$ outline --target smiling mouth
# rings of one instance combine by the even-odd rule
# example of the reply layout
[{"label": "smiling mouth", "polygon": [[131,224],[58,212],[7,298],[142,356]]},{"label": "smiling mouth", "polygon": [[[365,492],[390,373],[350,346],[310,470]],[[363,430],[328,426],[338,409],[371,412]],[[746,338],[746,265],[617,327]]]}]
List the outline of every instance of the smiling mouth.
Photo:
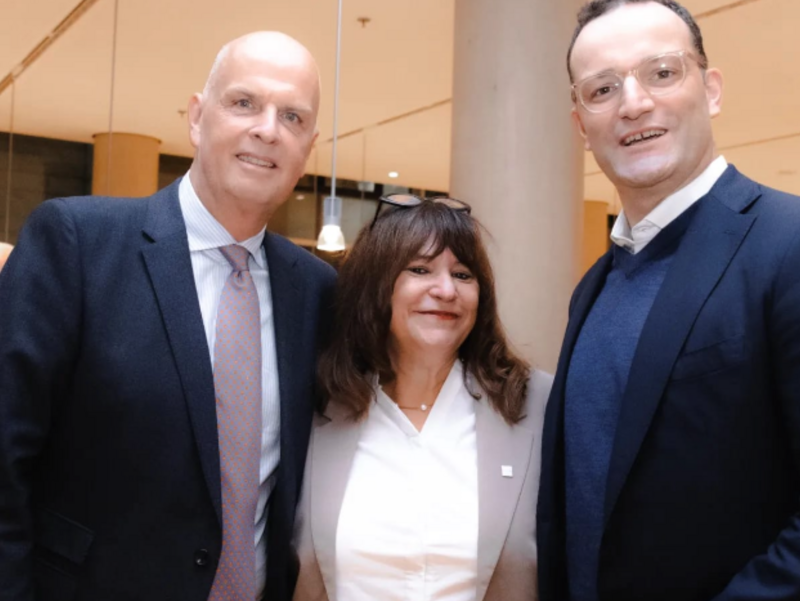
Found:
[{"label": "smiling mouth", "polygon": [[250,155],[246,155],[240,154],[241,155],[236,155],[239,160],[259,167],[268,168],[275,168],[276,166],[274,163],[257,158]]},{"label": "smiling mouth", "polygon": [[666,130],[660,129],[654,129],[634,134],[625,138],[622,143],[624,146],[628,147],[635,144],[660,137],[666,133]]},{"label": "smiling mouth", "polygon": [[454,313],[443,311],[421,311],[420,314],[424,315],[428,315],[440,318],[441,319],[453,320],[458,318],[458,315]]}]

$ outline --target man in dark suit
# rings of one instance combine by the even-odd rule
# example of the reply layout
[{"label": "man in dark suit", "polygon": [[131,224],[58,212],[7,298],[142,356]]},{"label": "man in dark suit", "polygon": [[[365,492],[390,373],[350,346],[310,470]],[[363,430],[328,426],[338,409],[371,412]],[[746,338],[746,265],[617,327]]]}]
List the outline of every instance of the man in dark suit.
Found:
[{"label": "man in dark suit", "polygon": [[576,123],[595,159],[617,189],[623,208],[612,232],[613,248],[590,269],[575,291],[569,309],[569,322],[546,415],[538,522],[541,601],[758,601],[800,599],[800,216],[800,199],[759,185],[739,173],[715,150],[710,121],[721,110],[722,80],[719,71],[709,68],[699,29],[689,13],[673,0],[596,0],[583,7],[568,58]]},{"label": "man in dark suit", "polygon": [[220,51],[203,92],[190,99],[190,137],[197,153],[187,176],[147,199],[77,198],[47,201],[29,218],[0,282],[0,600],[139,600],[137,601],[289,599],[296,572],[289,546],[314,404],[315,355],[326,328],[327,311],[335,276],[330,267],[278,235],[265,232],[265,223],[290,193],[302,173],[315,137],[320,80],[313,58],[297,41],[276,32],[257,32],[232,41]]}]

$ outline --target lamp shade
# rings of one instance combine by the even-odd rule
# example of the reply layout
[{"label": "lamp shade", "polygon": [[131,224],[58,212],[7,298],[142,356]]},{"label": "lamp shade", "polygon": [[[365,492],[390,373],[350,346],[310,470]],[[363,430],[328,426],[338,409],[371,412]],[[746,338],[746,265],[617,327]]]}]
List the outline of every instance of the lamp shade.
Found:
[{"label": "lamp shade", "polygon": [[317,249],[329,252],[341,251],[345,249],[345,240],[340,226],[342,214],[342,199],[337,197],[329,196],[324,199],[323,206],[323,227],[319,235],[317,243]]}]

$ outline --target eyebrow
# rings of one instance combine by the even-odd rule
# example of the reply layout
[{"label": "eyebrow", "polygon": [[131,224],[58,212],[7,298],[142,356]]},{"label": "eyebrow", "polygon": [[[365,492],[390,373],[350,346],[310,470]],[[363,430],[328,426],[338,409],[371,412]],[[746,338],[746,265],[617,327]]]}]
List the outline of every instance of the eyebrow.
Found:
[{"label": "eyebrow", "polygon": [[[221,97],[224,98],[232,96],[243,95],[252,98],[259,95],[244,86],[235,86],[226,90]],[[306,114],[312,114],[313,110],[310,105],[291,103],[287,105],[283,105],[283,110],[286,110]]]},{"label": "eyebrow", "polygon": [[[686,50],[668,50],[645,57],[639,60],[633,68],[633,69],[637,68],[647,61],[669,54],[673,54],[682,52],[686,53]],[[612,67],[611,67],[595,72],[575,80],[578,82],[594,77],[607,74],[621,74],[626,71],[618,70]]]}]

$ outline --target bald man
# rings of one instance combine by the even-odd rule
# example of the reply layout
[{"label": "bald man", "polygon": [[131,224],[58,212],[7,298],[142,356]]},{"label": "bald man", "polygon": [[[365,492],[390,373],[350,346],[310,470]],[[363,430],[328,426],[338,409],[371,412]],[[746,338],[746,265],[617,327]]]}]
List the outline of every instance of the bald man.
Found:
[{"label": "bald man", "polygon": [[188,114],[195,157],[188,175],[147,199],[78,198],[48,200],[29,218],[0,283],[0,600],[54,600],[241,601],[290,599],[296,572],[289,545],[313,410],[316,348],[327,330],[328,308],[335,275],[330,267],[264,227],[275,210],[285,201],[301,175],[316,134],[320,79],[315,62],[303,45],[282,34],[262,31],[232,41],[219,52],[203,92],[191,98]]}]

